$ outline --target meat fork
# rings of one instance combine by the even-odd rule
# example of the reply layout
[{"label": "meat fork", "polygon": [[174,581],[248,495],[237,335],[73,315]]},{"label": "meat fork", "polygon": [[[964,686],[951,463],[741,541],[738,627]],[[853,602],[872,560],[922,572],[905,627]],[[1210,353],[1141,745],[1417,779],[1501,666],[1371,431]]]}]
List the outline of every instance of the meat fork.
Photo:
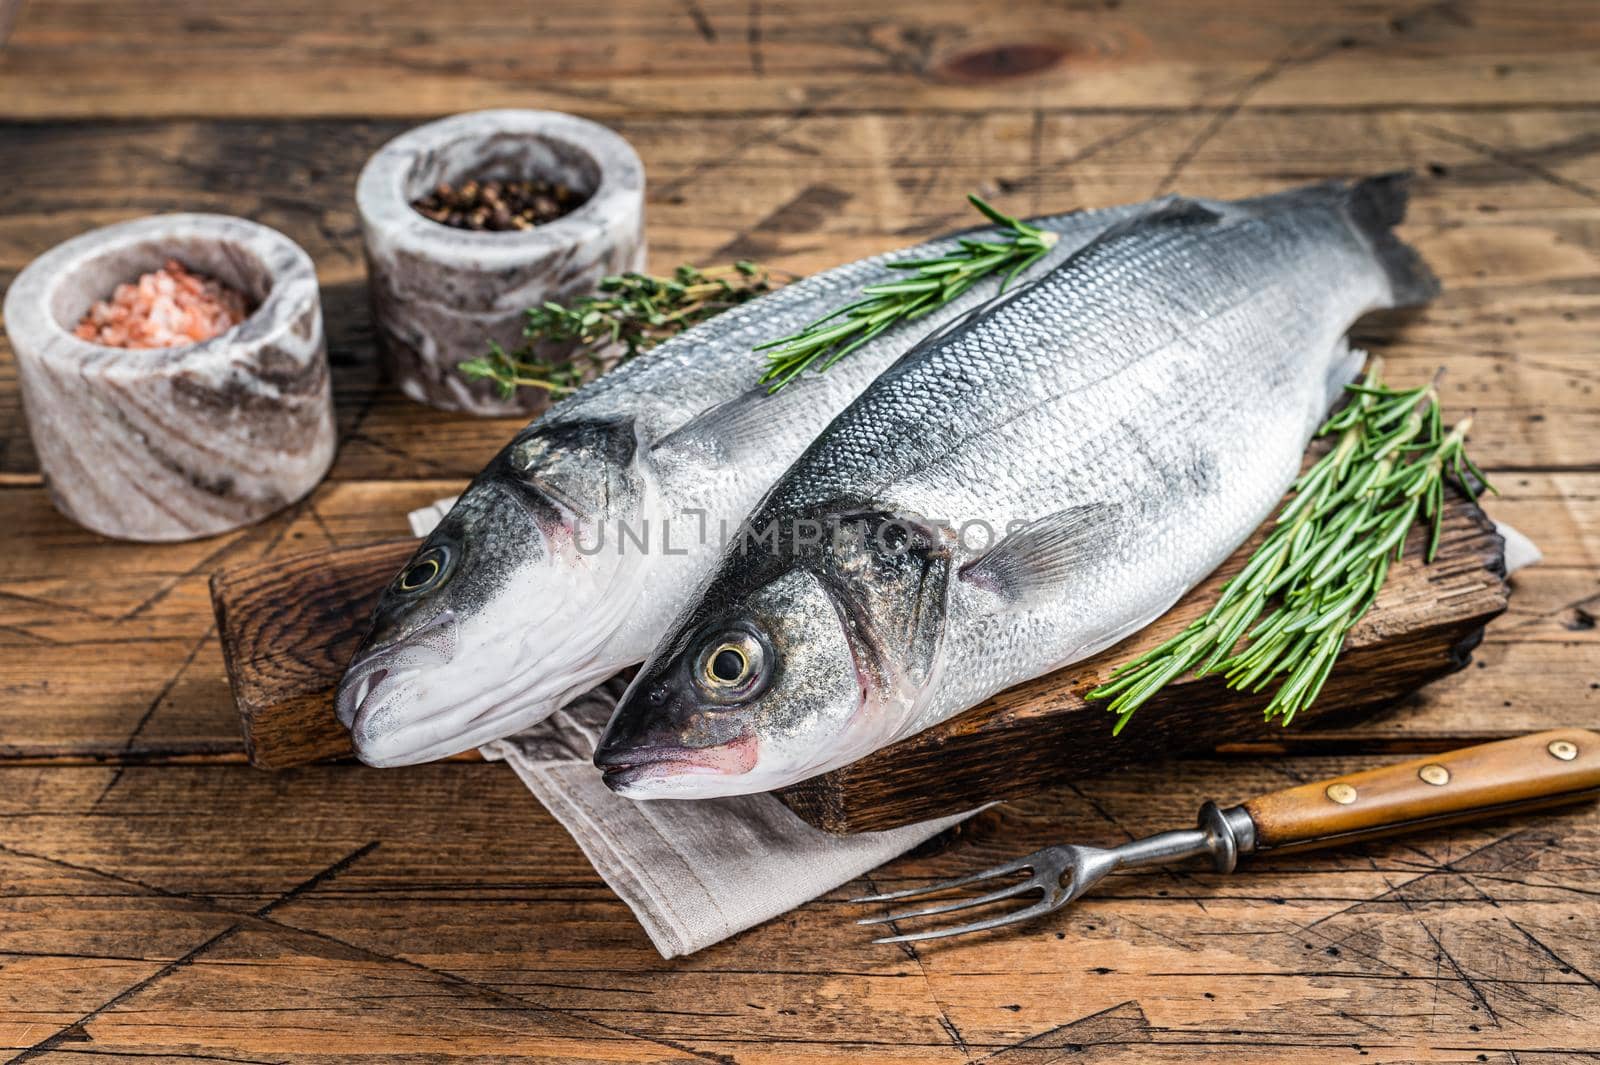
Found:
[{"label": "meat fork", "polygon": [[1053,846],[973,874],[920,887],[866,896],[851,901],[862,903],[897,901],[979,884],[1028,870],[1028,876],[987,892],[859,920],[864,925],[894,923],[997,903],[1037,891],[1039,901],[970,923],[878,938],[877,943],[927,940],[987,930],[1037,918],[1073,902],[1116,869],[1136,869],[1208,855],[1218,872],[1233,872],[1241,855],[1306,850],[1577,802],[1600,795],[1600,734],[1582,729],[1558,729],[1485,744],[1265,794],[1225,809],[1209,801],[1202,806],[1197,828],[1168,831],[1112,848],[1071,845]]}]

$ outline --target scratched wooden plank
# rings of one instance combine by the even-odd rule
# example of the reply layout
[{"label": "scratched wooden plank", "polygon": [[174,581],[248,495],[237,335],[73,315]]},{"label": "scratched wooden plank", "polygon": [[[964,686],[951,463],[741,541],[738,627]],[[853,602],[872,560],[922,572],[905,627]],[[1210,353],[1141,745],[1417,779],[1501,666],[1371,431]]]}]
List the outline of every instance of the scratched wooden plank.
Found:
[{"label": "scratched wooden plank", "polygon": [[[97,0],[28,3],[0,62],[9,126],[0,127],[0,284],[43,248],[94,225],[155,210],[201,207],[260,216],[310,248],[325,282],[344,440],[337,479],[297,513],[231,538],[150,550],[97,542],[52,514],[19,423],[10,356],[1,346],[0,656],[0,753],[0,1045],[34,1060],[246,1061],[682,1059],[759,1062],[1172,1062],[1593,1061],[1600,1022],[1600,937],[1590,881],[1600,830],[1593,811],[1271,863],[1229,880],[1201,873],[1113,881],[1106,896],[1012,938],[897,953],[866,947],[839,895],[693,958],[664,964],[566,839],[500,766],[450,765],[383,774],[337,765],[271,779],[236,766],[137,766],[139,759],[236,758],[202,584],[215,561],[397,534],[402,510],[459,486],[510,429],[422,412],[376,385],[348,189],[367,150],[417,117],[488,105],[545,106],[588,113],[621,127],[648,160],[655,266],[746,251],[802,272],[899,244],[947,223],[974,186],[1010,210],[1139,198],[1165,187],[1234,195],[1320,175],[1409,164],[1425,173],[1411,230],[1452,290],[1418,320],[1370,328],[1398,378],[1416,382],[1443,364],[1446,403],[1479,410],[1477,441],[1508,493],[1489,508],[1534,533],[1550,557],[1523,576],[1470,671],[1427,689],[1419,705],[1340,741],[1353,753],[1552,723],[1597,722],[1600,492],[1594,477],[1599,82],[1593,6],[1581,0],[1295,5],[1268,2],[974,5],[966,0],[621,2],[560,8],[337,0],[317,6],[178,2],[129,10]],[[874,880],[880,888],[958,872],[1063,837],[1110,841],[1188,819],[1195,804],[1354,767],[1366,757],[1261,757],[1157,767],[1003,809],[942,855],[893,863]],[[325,116],[325,124],[206,120]]]},{"label": "scratched wooden plank", "polygon": [[[1289,7],[1268,0],[1194,5],[1172,0],[1061,5],[1031,0],[977,9],[961,0],[899,0],[865,7],[842,0],[701,0],[533,6],[351,0],[336,4],[235,3],[221,9],[200,0],[164,4],[136,16],[103,0],[26,4],[0,65],[0,89],[10,113],[32,118],[167,114],[406,114],[501,106],[543,106],[601,115],[672,112],[789,112],[797,108],[872,108],[1187,107],[1199,98],[1220,106],[1392,105],[1398,100],[1484,106],[1597,100],[1591,7],[1580,0],[1487,3],[1371,4],[1356,1]],[[107,55],[138,55],[139,63],[106,63]]]},{"label": "scratched wooden plank", "polygon": [[[736,116],[630,117],[618,125],[640,147],[652,175],[650,214],[654,266],[750,255],[799,273],[891,248],[966,221],[963,194],[981,187],[1007,209],[1025,212],[1142,199],[1167,186],[1218,195],[1245,195],[1324,175],[1410,167],[1421,174],[1408,231],[1445,280],[1445,296],[1417,315],[1374,319],[1358,332],[1403,382],[1422,381],[1444,366],[1441,390],[1450,409],[1478,409],[1477,447],[1493,466],[1536,467],[1591,464],[1600,422],[1591,340],[1600,324],[1600,295],[1591,282],[1600,269],[1600,112],[1600,108],[1463,115],[1411,109],[1377,114],[1349,108],[1308,122],[1298,115],[1246,112],[1213,129],[1206,114],[1082,115],[819,114],[770,135],[770,120]],[[323,280],[341,443],[334,479],[467,476],[476,471],[520,423],[441,414],[407,401],[379,380],[363,289],[360,246],[349,193],[362,160],[405,122],[179,122],[0,126],[8,179],[0,188],[0,281],[52,244],[92,226],[156,210],[203,209],[247,215],[282,229],[309,248]],[[9,348],[0,340],[0,481],[37,484],[37,465],[22,420]]]},{"label": "scratched wooden plank", "polygon": [[340,765],[267,776],[241,767],[131,767],[106,791],[112,768],[6,770],[19,787],[1,792],[0,1047],[20,1051],[65,1030],[60,1051],[314,1061],[448,1054],[470,1060],[679,1060],[695,1055],[747,1062],[1079,1061],[1068,1048],[1090,1044],[1108,1061],[1280,1060],[1309,1050],[1336,1061],[1496,1060],[1587,1051],[1600,1024],[1600,915],[1589,892],[1600,817],[1593,807],[1329,852],[1266,859],[1228,877],[1196,869],[1113,877],[1100,894],[1017,933],[917,948],[876,947],[850,923],[849,894],[947,876],[1064,838],[1109,843],[1188,821],[1204,798],[1228,800],[1369,764],[1368,758],[1201,761],[1126,771],[1071,791],[1049,792],[982,817],[944,851],[900,860],[791,915],[688,958],[664,962],[572,844],[503,766],[455,763],[388,772]]}]

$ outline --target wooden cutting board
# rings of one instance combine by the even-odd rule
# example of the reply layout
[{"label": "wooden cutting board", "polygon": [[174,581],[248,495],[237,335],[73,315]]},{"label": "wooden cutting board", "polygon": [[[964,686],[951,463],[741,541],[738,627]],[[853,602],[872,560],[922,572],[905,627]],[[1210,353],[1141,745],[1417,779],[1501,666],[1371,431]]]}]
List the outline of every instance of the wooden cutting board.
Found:
[{"label": "wooden cutting board", "polygon": [[[1283,726],[1263,723],[1259,712],[1269,698],[1229,692],[1214,678],[1176,682],[1138,712],[1119,736],[1111,736],[1112,715],[1081,698],[1120,664],[1180,630],[1213,603],[1219,584],[1241,566],[1254,540],[1154,625],[1098,656],[1008,690],[970,711],[850,765],[786,789],[779,797],[808,822],[833,832],[876,830],[965,809],[1139,762],[1283,736]],[[415,548],[414,540],[326,550],[234,566],[213,574],[211,589],[227,668],[251,761],[261,768],[277,769],[350,754],[348,738],[332,712],[336,684],[360,639],[379,592]],[[1349,721],[1465,665],[1487,622],[1508,605],[1502,540],[1481,509],[1458,496],[1448,504],[1438,556],[1430,566],[1420,560],[1425,537],[1416,529],[1373,609],[1350,635],[1346,651],[1316,703],[1289,727],[1296,730]]]}]

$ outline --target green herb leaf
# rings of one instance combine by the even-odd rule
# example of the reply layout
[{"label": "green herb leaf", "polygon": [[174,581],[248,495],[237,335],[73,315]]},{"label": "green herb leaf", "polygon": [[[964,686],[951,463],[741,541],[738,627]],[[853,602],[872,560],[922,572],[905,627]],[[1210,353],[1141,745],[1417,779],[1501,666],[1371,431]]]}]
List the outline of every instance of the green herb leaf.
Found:
[{"label": "green herb leaf", "polygon": [[[470,380],[492,380],[501,396],[510,398],[522,387],[540,388],[554,396],[566,395],[611,365],[634,357],[682,331],[775,287],[767,271],[752,262],[742,261],[722,267],[702,269],[684,263],[668,278],[633,272],[605,277],[597,285],[597,295],[581,297],[565,305],[551,300],[526,312],[523,344],[511,353],[494,343],[487,354],[458,363],[457,370]],[[569,349],[558,358],[546,354],[552,346]]]},{"label": "green herb leaf", "polygon": [[773,393],[809,369],[824,371],[867,341],[900,322],[911,320],[953,300],[986,276],[1001,274],[1001,292],[1020,274],[1043,257],[1056,242],[1057,234],[1038,229],[1001,212],[974,194],[967,198],[978,211],[1004,231],[997,239],[982,241],[964,237],[959,243],[959,251],[935,258],[890,262],[889,268],[910,274],[905,280],[867,286],[859,299],[814,321],[799,332],[758,346],[757,350],[766,351],[769,366],[762,379]]},{"label": "green herb leaf", "polygon": [[1106,683],[1087,694],[1089,700],[1108,700],[1119,733],[1134,712],[1169,682],[1192,670],[1198,677],[1217,672],[1233,690],[1258,692],[1278,683],[1264,716],[1289,721],[1317,698],[1353,627],[1375,602],[1392,562],[1401,556],[1407,534],[1419,518],[1430,524],[1426,559],[1432,561],[1438,545],[1447,477],[1475,499],[1474,481],[1488,488],[1488,481],[1463,451],[1470,418],[1445,433],[1433,387],[1397,390],[1381,384],[1376,362],[1360,383],[1347,386],[1352,400],[1327,420],[1319,435],[1335,435],[1334,446],[1295,482],[1294,492],[1240,572],[1224,585],[1212,610],[1165,643],[1117,669]]}]

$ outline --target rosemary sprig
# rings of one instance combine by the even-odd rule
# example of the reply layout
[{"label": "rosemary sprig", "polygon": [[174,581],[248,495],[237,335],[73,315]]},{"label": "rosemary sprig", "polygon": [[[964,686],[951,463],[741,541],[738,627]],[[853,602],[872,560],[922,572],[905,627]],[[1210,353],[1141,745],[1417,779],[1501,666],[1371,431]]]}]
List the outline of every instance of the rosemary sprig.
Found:
[{"label": "rosemary sprig", "polygon": [[[510,398],[519,387],[536,387],[558,395],[571,392],[608,362],[630,359],[683,330],[772,289],[773,281],[766,269],[746,260],[704,270],[687,264],[679,266],[669,278],[633,272],[602,278],[596,295],[579,298],[566,305],[551,301],[528,311],[523,333],[526,342],[512,353],[492,342],[486,355],[459,363],[458,369],[466,378],[492,380],[503,397]],[[536,349],[541,342],[575,343],[572,353],[561,360],[542,357]]]},{"label": "rosemary sprig", "polygon": [[1278,684],[1264,715],[1287,723],[1317,697],[1342,649],[1348,633],[1374,603],[1392,564],[1402,554],[1407,533],[1419,517],[1431,525],[1425,560],[1432,562],[1439,542],[1446,478],[1453,480],[1474,500],[1481,488],[1493,488],[1464,450],[1470,417],[1446,432],[1433,386],[1398,391],[1381,384],[1376,363],[1360,384],[1349,386],[1353,399],[1325,423],[1319,435],[1334,435],[1334,445],[1293,485],[1293,495],[1241,571],[1225,584],[1211,610],[1164,644],[1124,665],[1086,698],[1111,700],[1108,708],[1119,715],[1114,732],[1120,732],[1134,712],[1169,682],[1192,670],[1197,677],[1219,672],[1232,690],[1259,692]]},{"label": "rosemary sprig", "polygon": [[[521,387],[535,387],[557,395],[569,393],[610,361],[619,362],[634,357],[679,332],[775,287],[769,272],[753,263],[743,261],[726,266],[703,269],[684,264],[669,279],[631,272],[602,279],[598,295],[580,298],[568,305],[551,302],[527,311],[523,345],[511,352],[492,342],[488,354],[458,363],[458,371],[471,380],[491,379],[502,396],[509,398]],[[891,262],[888,267],[908,274],[905,279],[864,287],[858,299],[810,323],[799,332],[759,345],[769,363],[761,380],[773,393],[811,367],[822,371],[897,323],[916,319],[959,296],[985,277],[1002,274],[1001,291],[1048,252],[1059,237],[1000,212],[976,195],[967,197],[975,208],[1004,231],[994,239],[960,238],[958,250],[938,258]],[[568,357],[556,361],[539,355],[540,342],[563,342],[577,345]]]},{"label": "rosemary sprig", "polygon": [[860,298],[817,319],[796,333],[758,345],[756,351],[766,351],[769,365],[762,379],[774,393],[810,367],[824,372],[845,356],[899,322],[913,320],[958,297],[981,279],[998,273],[1003,274],[1001,290],[1048,252],[1058,239],[1055,233],[1043,231],[997,210],[976,195],[967,196],[972,205],[1005,232],[993,240],[962,238],[958,250],[939,258],[895,261],[887,265],[910,275],[905,279],[864,287]]}]

